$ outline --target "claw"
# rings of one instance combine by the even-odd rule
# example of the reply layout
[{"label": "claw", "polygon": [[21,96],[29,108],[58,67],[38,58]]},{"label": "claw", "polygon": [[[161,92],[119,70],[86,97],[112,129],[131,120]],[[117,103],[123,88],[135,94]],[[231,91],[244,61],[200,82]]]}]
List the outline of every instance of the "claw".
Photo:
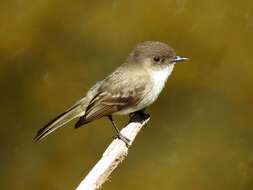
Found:
[{"label": "claw", "polygon": [[131,147],[130,146],[130,143],[129,145],[130,140],[126,137],[120,133],[116,135],[115,138],[117,138],[121,140],[126,144],[127,148]]}]

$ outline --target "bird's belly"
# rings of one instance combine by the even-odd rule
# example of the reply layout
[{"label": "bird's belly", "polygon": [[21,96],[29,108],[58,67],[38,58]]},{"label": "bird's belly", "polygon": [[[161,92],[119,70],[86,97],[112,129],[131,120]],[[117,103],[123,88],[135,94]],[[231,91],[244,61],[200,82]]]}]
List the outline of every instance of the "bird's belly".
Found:
[{"label": "bird's belly", "polygon": [[138,106],[134,106],[132,107],[128,107],[121,110],[117,112],[113,113],[113,115],[126,115],[140,110],[144,108],[146,107],[144,107],[142,108]]},{"label": "bird's belly", "polygon": [[155,87],[153,87],[153,88],[150,92],[146,94],[144,98],[136,105],[134,106],[130,106],[123,109],[119,111],[114,113],[114,115],[124,115],[138,111],[143,109],[149,106],[155,101],[162,90],[162,88],[159,89]]},{"label": "bird's belly", "polygon": [[153,76],[153,87],[144,97],[137,105],[133,106],[127,107],[119,111],[114,113],[116,115],[124,115],[138,111],[143,109],[151,105],[158,97],[162,90],[163,89],[168,77],[171,73],[173,69],[174,65],[170,65],[172,66],[169,66],[163,70],[162,71],[154,72],[152,76]]}]

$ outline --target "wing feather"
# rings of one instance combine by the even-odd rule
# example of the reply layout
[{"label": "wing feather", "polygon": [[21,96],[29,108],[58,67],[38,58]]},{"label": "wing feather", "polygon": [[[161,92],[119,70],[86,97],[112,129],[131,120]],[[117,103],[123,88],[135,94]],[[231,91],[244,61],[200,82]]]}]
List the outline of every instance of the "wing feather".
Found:
[{"label": "wing feather", "polygon": [[[119,111],[127,107],[136,105],[142,100],[145,95],[147,91],[148,84],[147,82],[149,75],[142,75],[140,74],[134,77],[130,78],[125,72],[123,73],[117,70],[117,71],[113,73],[107,78],[103,82],[98,90],[97,94],[90,102],[87,108],[84,116],[80,118],[76,125],[76,128],[87,123],[100,118],[104,116],[107,116]],[[136,79],[138,81],[136,84]]]}]

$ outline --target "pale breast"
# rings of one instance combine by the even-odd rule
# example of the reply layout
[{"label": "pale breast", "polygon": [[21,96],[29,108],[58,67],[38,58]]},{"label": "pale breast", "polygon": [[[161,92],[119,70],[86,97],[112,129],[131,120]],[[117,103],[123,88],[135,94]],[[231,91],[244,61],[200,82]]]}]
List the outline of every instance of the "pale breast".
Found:
[{"label": "pale breast", "polygon": [[147,71],[151,74],[153,81],[153,86],[152,88],[136,106],[129,107],[117,112],[113,114],[122,115],[127,114],[141,110],[147,107],[153,103],[157,98],[161,92],[168,78],[172,72],[174,67],[175,66],[171,64],[159,71],[155,71],[151,70]]},{"label": "pale breast", "polygon": [[174,66],[175,65],[171,64],[159,71],[153,71],[152,78],[153,78],[153,82],[154,84],[152,89],[146,96],[141,103],[145,104],[145,106],[148,106],[152,104],[157,98],[161,92],[164,87],[167,80],[171,73],[172,73]]}]

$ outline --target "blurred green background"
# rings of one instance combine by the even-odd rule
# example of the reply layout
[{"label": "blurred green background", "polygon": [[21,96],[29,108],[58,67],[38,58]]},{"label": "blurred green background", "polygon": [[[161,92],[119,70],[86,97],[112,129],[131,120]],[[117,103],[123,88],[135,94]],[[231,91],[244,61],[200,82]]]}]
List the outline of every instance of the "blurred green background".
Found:
[{"label": "blurred green background", "polygon": [[[112,139],[114,131],[109,121],[105,118],[94,122],[78,130],[73,130],[75,121],[70,122],[66,127],[58,130],[39,143],[33,143],[32,139],[39,129],[57,115],[69,107],[85,94],[88,89],[97,81],[102,79],[124,61],[131,50],[139,43],[146,40],[161,41],[170,44],[179,55],[191,58],[190,61],[178,64],[159,98],[147,111],[151,116],[151,120],[138,136],[125,161],[117,168],[103,187],[104,190],[129,189],[142,189],[151,190],[160,189],[194,190],[198,189],[213,190],[253,190],[253,130],[252,126],[253,68],[252,44],[253,24],[253,1],[247,0],[236,1],[222,0],[205,1],[175,0],[140,1],[128,0],[84,1],[28,0],[0,0],[0,85],[1,89],[0,100],[1,125],[0,129],[1,167],[1,189],[69,190],[75,188],[100,157]],[[128,116],[115,118],[118,125],[123,126],[128,120]]]}]

